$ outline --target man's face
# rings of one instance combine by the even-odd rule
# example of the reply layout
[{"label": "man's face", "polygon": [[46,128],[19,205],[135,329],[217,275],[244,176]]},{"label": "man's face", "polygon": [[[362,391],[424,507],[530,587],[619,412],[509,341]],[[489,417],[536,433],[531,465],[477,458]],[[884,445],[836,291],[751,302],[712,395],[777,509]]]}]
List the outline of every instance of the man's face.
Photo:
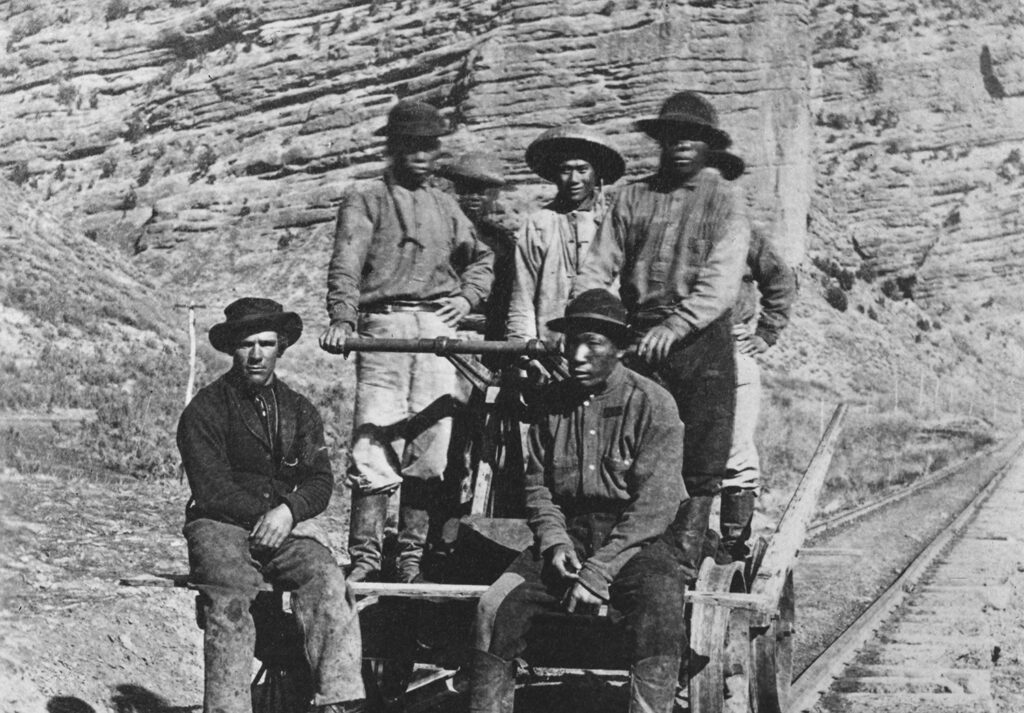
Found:
[{"label": "man's face", "polygon": [[588,199],[593,195],[596,183],[596,174],[590,163],[581,159],[567,159],[560,163],[555,177],[558,190],[560,196],[575,203],[580,203]]},{"label": "man's face", "polygon": [[591,390],[602,387],[607,381],[609,376],[621,357],[622,352],[608,336],[597,332],[582,331],[567,333],[565,343],[565,356],[569,363],[571,377],[584,389]]},{"label": "man's face", "polygon": [[669,133],[662,137],[660,141],[661,149],[661,168],[677,179],[686,180],[696,175],[700,170],[706,166],[709,148],[707,144],[686,135]]},{"label": "man's face", "polygon": [[273,331],[266,331],[250,335],[240,340],[236,345],[233,354],[234,368],[243,375],[248,383],[254,386],[262,386],[270,382],[273,376],[279,352],[279,341],[278,334]]},{"label": "man's face", "polygon": [[460,206],[467,217],[474,221],[479,219],[486,213],[496,194],[496,189],[477,183],[459,181],[454,183]]},{"label": "man's face", "polygon": [[428,179],[433,172],[436,159],[440,151],[440,141],[435,138],[409,137],[396,136],[391,138],[388,143],[394,173],[400,182],[414,186],[420,186]]}]

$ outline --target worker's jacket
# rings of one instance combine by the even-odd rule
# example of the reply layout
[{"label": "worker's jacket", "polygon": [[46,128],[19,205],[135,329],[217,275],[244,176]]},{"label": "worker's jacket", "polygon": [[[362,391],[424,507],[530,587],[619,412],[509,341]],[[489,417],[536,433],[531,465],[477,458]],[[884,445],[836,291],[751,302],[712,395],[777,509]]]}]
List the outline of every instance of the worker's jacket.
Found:
[{"label": "worker's jacket", "polygon": [[602,392],[585,394],[570,380],[550,386],[531,402],[526,479],[526,505],[528,520],[541,553],[559,545],[568,545],[588,555],[578,576],[586,587],[606,600],[615,575],[644,545],[661,535],[674,518],[679,504],[686,496],[681,476],[683,452],[683,427],[671,395],[656,383],[617,364]]},{"label": "worker's jacket", "polygon": [[332,323],[342,322],[356,329],[359,310],[371,311],[395,302],[424,302],[462,295],[474,308],[488,295],[493,277],[491,250],[477,237],[473,227],[452,196],[427,185],[412,190],[402,187],[389,174],[361,189],[351,191],[343,198],[337,221],[333,252],[328,269],[327,309]]},{"label": "worker's jacket", "polygon": [[608,288],[617,277],[621,281],[620,293],[634,326],[645,329],[661,323],[673,330],[680,339],[705,328],[732,307],[737,299],[751,234],[741,193],[713,168],[705,168],[690,180],[678,186],[659,174],[621,188],[609,214],[604,218],[573,286],[573,296],[593,288]]},{"label": "worker's jacket", "polygon": [[552,335],[546,326],[549,321],[563,316],[576,275],[595,235],[604,212],[603,200],[596,200],[591,208],[570,211],[560,207],[557,200],[528,217],[518,235],[515,256],[515,270],[508,316],[508,338],[513,339],[549,339]]},{"label": "worker's jacket", "polygon": [[753,230],[747,258],[747,265],[738,299],[733,309],[733,320],[736,325],[742,325],[748,334],[755,334],[770,345],[775,345],[780,333],[788,324],[791,309],[797,295],[797,284],[796,273],[785,261],[766,234],[760,230]]},{"label": "worker's jacket", "polygon": [[[264,513],[282,503],[289,506],[296,524],[319,514],[326,508],[333,490],[333,477],[324,438],[322,422],[315,406],[275,376],[272,385],[256,390],[232,370],[198,392],[183,412],[178,424],[177,443],[192,492],[186,511],[186,521],[207,518],[251,528]],[[258,392],[273,405],[269,421],[260,414],[255,397]]]}]

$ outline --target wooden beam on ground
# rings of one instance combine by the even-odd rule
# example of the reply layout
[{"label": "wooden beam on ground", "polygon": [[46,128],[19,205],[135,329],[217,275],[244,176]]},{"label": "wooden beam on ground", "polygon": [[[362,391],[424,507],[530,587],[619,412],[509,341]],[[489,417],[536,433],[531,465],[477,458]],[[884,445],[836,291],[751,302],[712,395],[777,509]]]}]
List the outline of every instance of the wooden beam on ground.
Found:
[{"label": "wooden beam on ground", "polygon": [[764,607],[751,621],[752,626],[768,626],[780,602],[787,575],[794,563],[816,509],[818,500],[839,438],[842,423],[849,406],[843,402],[836,408],[819,444],[778,525],[751,586],[751,593],[761,598]]}]

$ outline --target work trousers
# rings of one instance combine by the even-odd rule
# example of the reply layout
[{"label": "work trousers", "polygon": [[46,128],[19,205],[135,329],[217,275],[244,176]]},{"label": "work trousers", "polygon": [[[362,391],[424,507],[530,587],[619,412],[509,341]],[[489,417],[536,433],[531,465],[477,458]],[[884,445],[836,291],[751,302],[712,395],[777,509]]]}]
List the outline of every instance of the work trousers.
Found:
[{"label": "work trousers", "polygon": [[675,343],[666,359],[652,368],[636,358],[628,365],[641,373],[654,376],[674,397],[681,420],[685,425],[683,466],[682,473],[687,493],[690,497],[715,495],[721,486],[730,452],[735,411],[736,366],[731,324],[731,312],[727,312],[703,329]]},{"label": "work trousers", "polygon": [[[647,546],[622,568],[611,585],[609,603],[622,619],[631,664],[656,656],[666,656],[678,661],[687,648],[684,612],[684,580],[670,547],[660,540]],[[520,656],[526,648],[528,635],[536,617],[541,613],[564,611],[562,601],[572,582],[563,581],[534,547],[523,552],[485,593],[478,604],[474,635],[474,648],[508,661]],[[576,547],[581,559],[585,558],[582,548]]]},{"label": "work trousers", "polygon": [[[432,354],[380,353],[362,352],[357,355],[357,381],[349,481],[357,492],[368,493],[386,491],[398,486],[404,477],[426,480],[442,478],[446,467],[456,384],[456,371],[450,361]],[[402,312],[386,314],[360,314],[359,337],[412,339],[455,336],[455,331],[432,312]]]},{"label": "work trousers", "polygon": [[305,654],[313,676],[315,706],[363,699],[361,636],[354,598],[340,568],[327,548],[311,538],[290,536],[273,552],[253,552],[250,548],[248,529],[208,519],[197,519],[186,524],[183,531],[187,541],[192,581],[201,593],[205,610],[204,653],[205,664],[204,713],[251,713],[250,679],[255,641],[255,626],[250,609],[262,584],[268,583],[292,592],[292,607],[303,639]]},{"label": "work trousers", "polygon": [[759,416],[761,397],[761,378],[760,367],[755,357],[741,353],[737,350],[735,354],[736,366],[735,405],[735,416],[730,454],[727,462],[725,479],[722,484],[723,489],[734,488],[759,492],[760,484],[760,462],[755,440],[755,433]]}]

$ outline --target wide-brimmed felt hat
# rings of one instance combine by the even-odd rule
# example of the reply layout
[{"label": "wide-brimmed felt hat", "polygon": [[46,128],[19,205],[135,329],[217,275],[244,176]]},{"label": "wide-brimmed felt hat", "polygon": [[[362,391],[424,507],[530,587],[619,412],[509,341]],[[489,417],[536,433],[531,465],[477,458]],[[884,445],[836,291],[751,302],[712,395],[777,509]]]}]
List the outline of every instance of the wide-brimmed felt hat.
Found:
[{"label": "wide-brimmed felt hat", "polygon": [[607,290],[599,288],[595,288],[582,293],[568,303],[563,317],[548,321],[547,327],[553,331],[565,333],[569,332],[592,331],[604,334],[617,343],[625,342],[636,335],[627,322],[628,315],[626,309],[620,300]]},{"label": "wide-brimmed felt hat", "polygon": [[507,183],[502,174],[502,165],[498,159],[490,155],[477,152],[464,153],[453,161],[444,164],[437,169],[436,174],[455,183],[467,183],[476,184],[488,187],[502,187]]},{"label": "wide-brimmed felt hat", "polygon": [[591,165],[602,182],[610,185],[619,179],[625,172],[625,159],[610,140],[598,132],[584,125],[574,124],[547,129],[528,146],[525,157],[526,163],[536,174],[551,182],[555,182],[559,165],[566,160],[573,159],[585,160]]},{"label": "wide-brimmed felt hat", "polygon": [[387,124],[374,132],[376,135],[392,137],[397,136],[416,138],[435,138],[449,134],[450,130],[447,123],[436,108],[427,103],[413,100],[401,100],[389,111]]},{"label": "wide-brimmed felt hat", "polygon": [[301,318],[297,313],[284,311],[282,305],[272,299],[252,297],[243,297],[229,304],[224,310],[226,320],[213,326],[209,331],[209,339],[213,347],[221,352],[231,354],[239,340],[256,333],[272,330],[282,336],[289,346],[297,342],[301,335],[303,327]]},{"label": "wide-brimmed felt hat", "polygon": [[635,126],[653,138],[658,139],[670,132],[685,135],[704,142],[713,150],[724,150],[732,144],[730,135],[719,127],[717,112],[707,99],[694,91],[682,91],[668,98],[663,104],[657,117],[639,120]]}]

